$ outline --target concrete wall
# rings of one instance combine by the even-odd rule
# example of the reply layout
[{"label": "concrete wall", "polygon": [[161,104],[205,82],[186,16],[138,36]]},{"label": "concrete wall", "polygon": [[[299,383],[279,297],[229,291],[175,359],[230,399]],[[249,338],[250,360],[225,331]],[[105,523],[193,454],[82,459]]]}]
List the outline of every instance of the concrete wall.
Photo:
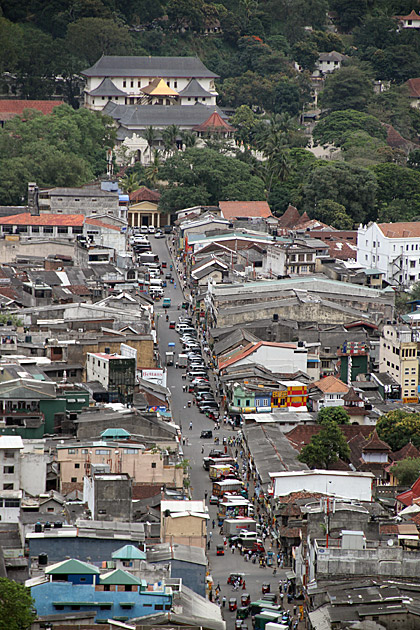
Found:
[{"label": "concrete wall", "polygon": [[38,538],[26,538],[29,545],[29,555],[31,559],[37,560],[39,553],[48,553],[48,561],[52,563],[59,562],[69,557],[81,560],[86,562],[89,557],[91,562],[100,562],[111,558],[112,553],[127,544],[134,544],[131,537],[114,539],[115,538],[100,538],[76,536],[77,537],[52,537],[44,538],[42,535]]},{"label": "concrete wall", "polygon": [[207,533],[206,519],[199,517],[190,515],[183,517],[172,518],[171,516],[166,517],[162,514],[161,527],[161,539],[163,543],[175,543],[199,547],[206,549]]},{"label": "concrete wall", "polygon": [[372,501],[372,495],[371,486],[372,480],[371,476],[364,476],[352,475],[335,471],[331,474],[319,474],[315,469],[313,473],[301,472],[298,471],[292,474],[288,473],[280,476],[273,479],[274,487],[274,498],[296,492],[302,491],[323,493],[336,496],[363,501]]},{"label": "concrete wall", "polygon": [[51,458],[47,455],[45,455],[42,447],[42,452],[24,452],[21,456],[21,489],[33,496],[36,496],[46,491],[46,483],[47,463]]},{"label": "concrete wall", "polygon": [[28,242],[16,241],[8,241],[0,238],[0,263],[6,263],[15,262],[17,256],[26,256],[30,257],[35,256],[44,257],[48,248],[48,255],[64,255],[74,257],[75,247],[75,243],[70,243],[64,240],[58,241],[51,239],[46,240],[41,239]]},{"label": "concrete wall", "polygon": [[321,576],[338,577],[358,576],[403,577],[418,580],[418,569],[420,561],[420,552],[405,551],[400,547],[390,547],[386,546],[377,549],[355,550],[345,550],[338,548],[333,548],[318,550],[317,555],[317,575]]},{"label": "concrete wall", "polygon": [[206,570],[206,566],[186,562],[175,559],[171,559],[171,578],[182,578],[183,584],[203,597],[206,595],[205,584]]}]

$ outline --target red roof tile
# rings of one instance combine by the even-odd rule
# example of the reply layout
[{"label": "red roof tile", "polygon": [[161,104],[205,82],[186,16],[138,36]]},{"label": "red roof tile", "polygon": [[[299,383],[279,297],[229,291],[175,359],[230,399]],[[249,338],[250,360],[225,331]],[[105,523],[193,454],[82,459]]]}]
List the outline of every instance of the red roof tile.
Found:
[{"label": "red roof tile", "polygon": [[270,208],[266,201],[220,201],[219,205],[223,218],[230,220],[239,217],[253,217],[268,218],[272,216]]},{"label": "red roof tile", "polygon": [[132,202],[149,201],[153,201],[158,202],[161,196],[159,192],[151,190],[145,186],[143,186],[129,194],[130,201]]},{"label": "red roof tile", "polygon": [[409,95],[414,98],[420,98],[420,78],[413,78],[408,80],[405,84],[408,87],[409,91]]},{"label": "red roof tile", "polygon": [[399,461],[403,459],[410,458],[420,458],[420,451],[410,442],[403,447],[399,451],[393,452],[391,456],[394,462]]},{"label": "red roof tile", "polygon": [[391,450],[388,444],[380,439],[377,433],[376,428],[372,434],[371,438],[368,441],[363,448],[363,452],[367,451],[372,452],[374,451],[379,452],[390,452]]},{"label": "red roof tile", "polygon": [[420,497],[420,476],[414,483],[409,490],[397,495],[396,500],[408,507],[413,504],[413,499]]},{"label": "red roof tile", "polygon": [[296,207],[289,204],[288,208],[283,215],[279,218],[278,227],[290,228],[294,228],[299,222],[301,218],[299,212]]},{"label": "red roof tile", "polygon": [[420,238],[420,222],[397,222],[395,223],[379,223],[378,227],[387,238]]},{"label": "red roof tile", "polygon": [[219,131],[226,131],[231,132],[235,131],[235,128],[228,124],[220,115],[216,110],[210,115],[208,119],[199,125],[193,127],[193,131],[203,132]]},{"label": "red roof tile", "polygon": [[415,12],[415,10],[411,10],[410,14],[403,16],[393,16],[397,19],[402,20],[416,20],[416,21],[420,20],[420,15]]},{"label": "red roof tile", "polygon": [[333,376],[334,375],[330,375],[310,384],[310,389],[317,388],[324,393],[348,393],[349,387],[339,379]]},{"label": "red roof tile", "polygon": [[117,226],[112,225],[100,220],[92,218],[87,218],[85,222],[87,224],[95,226],[109,229],[120,232],[121,228]]},{"label": "red roof tile", "polygon": [[21,115],[25,109],[34,109],[44,114],[51,114],[53,108],[64,104],[64,101],[40,100],[34,100],[0,99],[0,119],[3,120],[11,118],[17,115]]},{"label": "red roof tile", "polygon": [[28,213],[18,214],[0,218],[0,225],[7,225],[52,226],[83,226],[85,217],[81,214],[50,214],[32,215]]}]

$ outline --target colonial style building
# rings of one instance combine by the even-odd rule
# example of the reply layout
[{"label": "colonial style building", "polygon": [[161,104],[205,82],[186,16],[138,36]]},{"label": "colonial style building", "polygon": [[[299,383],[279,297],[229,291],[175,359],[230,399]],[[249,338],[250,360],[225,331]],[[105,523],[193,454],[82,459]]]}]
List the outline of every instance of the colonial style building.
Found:
[{"label": "colonial style building", "polygon": [[217,94],[214,81],[219,76],[212,72],[196,57],[103,56],[91,67],[81,73],[86,77],[85,108],[101,111],[109,101],[121,105],[135,105],[154,104],[163,106],[178,105],[193,105],[198,102],[215,107]]},{"label": "colonial style building", "polygon": [[396,223],[372,223],[367,226],[360,225],[358,230],[357,249],[357,262],[367,268],[375,268],[384,274],[384,279],[389,283],[404,287],[408,287],[420,280],[420,222],[400,222]]}]

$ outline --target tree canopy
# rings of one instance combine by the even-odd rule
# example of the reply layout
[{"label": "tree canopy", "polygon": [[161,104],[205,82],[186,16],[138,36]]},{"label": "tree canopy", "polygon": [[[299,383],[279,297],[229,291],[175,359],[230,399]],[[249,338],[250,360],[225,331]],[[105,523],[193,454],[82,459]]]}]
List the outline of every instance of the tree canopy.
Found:
[{"label": "tree canopy", "polygon": [[420,458],[406,458],[393,464],[391,470],[392,474],[398,481],[400,485],[410,486],[417,480],[420,475]]},{"label": "tree canopy", "polygon": [[348,413],[344,408],[340,407],[325,407],[319,411],[317,417],[317,422],[322,425],[329,424],[327,423],[333,422],[338,425],[343,424],[350,424],[350,417]]},{"label": "tree canopy", "polygon": [[307,464],[311,468],[323,468],[328,469],[339,459],[347,460],[351,453],[344,435],[340,428],[334,420],[325,419],[322,424],[323,425],[321,431],[313,436],[309,444],[303,447],[298,459],[302,462]]},{"label": "tree canopy", "polygon": [[348,139],[349,135],[357,131],[361,131],[381,140],[385,140],[387,134],[386,130],[379,120],[373,116],[356,110],[347,109],[345,110],[338,110],[330,113],[319,121],[316,125],[313,134],[314,141],[318,144],[333,144],[339,147]]},{"label": "tree canopy", "polygon": [[159,178],[168,182],[168,187],[163,190],[160,202],[160,206],[167,211],[173,212],[179,209],[196,205],[216,204],[221,200],[264,200],[264,182],[252,173],[249,165],[233,157],[229,157],[211,149],[190,148],[182,152],[177,152],[164,163],[159,172]]},{"label": "tree canopy", "polygon": [[8,121],[0,131],[0,203],[6,205],[19,205],[24,200],[28,181],[35,181],[41,186],[77,186],[85,184],[106,171],[106,149],[113,147],[115,136],[115,130],[110,119],[98,113],[82,109],[76,111],[66,104],[54,109],[51,115],[45,115],[33,110],[25,110],[22,118],[18,116]]},{"label": "tree canopy", "polygon": [[348,109],[361,111],[365,110],[370,99],[373,95],[373,87],[370,77],[361,68],[354,66],[343,66],[326,77],[324,88],[320,96],[320,102],[323,108],[330,110],[343,110]]},{"label": "tree canopy", "polygon": [[398,409],[389,412],[380,417],[376,425],[376,429],[379,437],[386,442],[387,442],[393,451],[399,450],[411,441],[416,447],[420,447],[420,413],[412,413],[408,412],[403,409]]},{"label": "tree canopy", "polygon": [[37,617],[33,605],[34,603],[28,588],[11,580],[4,578],[0,578],[0,629],[9,630],[28,630]]}]

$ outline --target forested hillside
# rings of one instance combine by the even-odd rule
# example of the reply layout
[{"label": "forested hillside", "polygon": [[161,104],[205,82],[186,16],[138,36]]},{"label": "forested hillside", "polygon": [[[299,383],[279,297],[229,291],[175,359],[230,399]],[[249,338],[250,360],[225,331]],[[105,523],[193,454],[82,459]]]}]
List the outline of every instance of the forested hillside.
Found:
[{"label": "forested hillside", "polygon": [[[103,54],[152,55],[198,55],[208,67],[220,76],[217,85],[220,105],[236,110],[232,120],[242,152],[238,156],[258,180],[255,192],[261,194],[261,185],[274,211],[282,213],[290,201],[313,216],[339,227],[349,227],[361,221],[410,219],[420,214],[420,112],[411,107],[405,82],[420,75],[420,31],[400,28],[393,16],[420,10],[420,0],[227,0],[213,3],[202,0],[55,0],[0,0],[0,61],[2,93],[32,99],[45,99],[62,92],[64,100],[74,107],[79,107],[80,71],[94,63]],[[324,111],[314,131],[314,143],[332,145],[339,150],[335,160],[316,159],[305,147],[309,139],[299,126],[304,112],[315,108],[312,75],[320,53],[334,50],[347,56],[342,68],[327,76],[316,106]],[[158,182],[158,164],[147,173],[138,167],[136,176],[146,183]],[[256,162],[248,149],[260,149],[268,160],[263,164]],[[387,142],[390,130],[401,137],[401,144]],[[209,148],[223,154],[223,148],[209,144]],[[4,173],[9,168],[4,158],[0,166]],[[188,203],[188,195],[178,200],[177,204]],[[174,185],[182,185],[173,175]]]}]

